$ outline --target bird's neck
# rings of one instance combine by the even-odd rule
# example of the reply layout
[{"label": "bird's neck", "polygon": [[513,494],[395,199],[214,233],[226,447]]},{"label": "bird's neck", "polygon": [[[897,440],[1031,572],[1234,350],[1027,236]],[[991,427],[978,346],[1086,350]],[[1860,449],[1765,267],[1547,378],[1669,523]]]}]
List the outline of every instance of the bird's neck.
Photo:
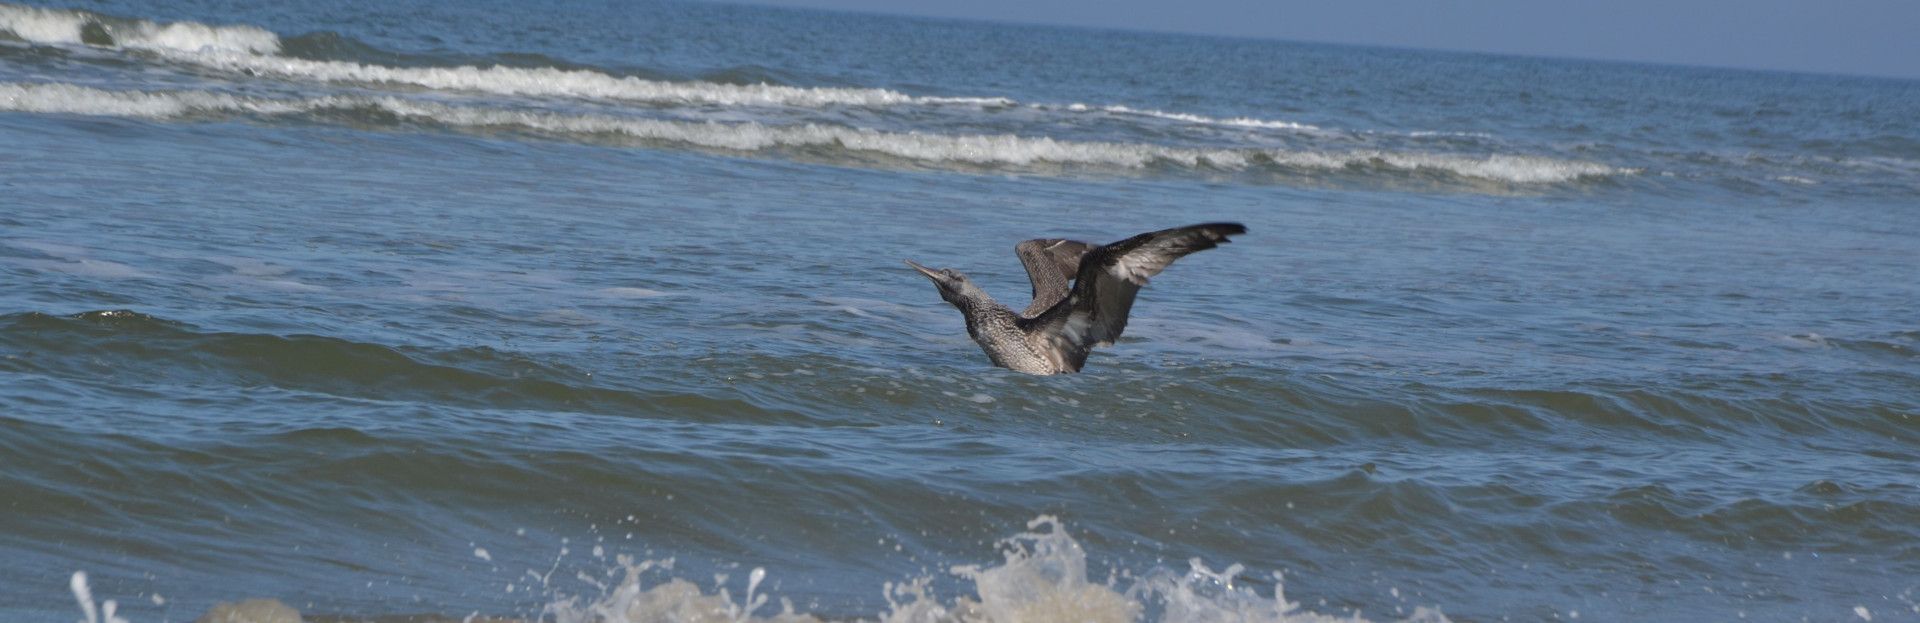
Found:
[{"label": "bird's neck", "polygon": [[1000,316],[1012,314],[1009,310],[984,293],[980,293],[974,296],[963,298],[954,303],[962,312],[965,317],[969,333],[977,335],[982,324],[998,321]]}]

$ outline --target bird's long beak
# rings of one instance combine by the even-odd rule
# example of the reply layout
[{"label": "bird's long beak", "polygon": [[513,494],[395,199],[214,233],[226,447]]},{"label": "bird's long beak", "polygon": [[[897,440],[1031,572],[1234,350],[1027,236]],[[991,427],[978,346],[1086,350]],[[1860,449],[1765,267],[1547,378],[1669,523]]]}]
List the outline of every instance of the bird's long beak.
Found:
[{"label": "bird's long beak", "polygon": [[940,276],[936,271],[916,263],[911,260],[904,260],[905,263],[925,276],[938,282],[942,280]]}]

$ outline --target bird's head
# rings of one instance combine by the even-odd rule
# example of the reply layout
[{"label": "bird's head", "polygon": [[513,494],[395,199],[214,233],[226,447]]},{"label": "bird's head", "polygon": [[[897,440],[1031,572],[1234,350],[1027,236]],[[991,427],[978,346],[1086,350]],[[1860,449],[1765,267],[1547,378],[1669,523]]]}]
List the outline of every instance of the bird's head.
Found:
[{"label": "bird's head", "polygon": [[977,301],[985,294],[963,274],[951,269],[932,269],[906,259],[905,263],[924,276],[930,279],[938,288],[943,299],[957,307],[964,307],[970,302]]}]

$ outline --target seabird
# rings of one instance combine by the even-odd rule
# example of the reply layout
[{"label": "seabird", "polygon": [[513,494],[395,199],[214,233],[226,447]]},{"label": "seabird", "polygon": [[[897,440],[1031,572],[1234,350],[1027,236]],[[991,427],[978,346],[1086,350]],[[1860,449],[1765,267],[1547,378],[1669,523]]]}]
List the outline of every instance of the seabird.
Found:
[{"label": "seabird", "polygon": [[907,259],[907,264],[934,282],[942,297],[963,313],[968,333],[996,365],[1029,374],[1047,375],[1079,372],[1093,347],[1111,345],[1126,327],[1128,313],[1140,288],[1180,257],[1230,242],[1226,236],[1246,233],[1246,227],[1237,223],[1208,223],[1145,233],[1103,246],[1065,239],[1037,239],[1020,242],[1015,249],[1032,281],[1033,301],[1019,314],[998,303],[964,275],[951,269],[931,269]]}]

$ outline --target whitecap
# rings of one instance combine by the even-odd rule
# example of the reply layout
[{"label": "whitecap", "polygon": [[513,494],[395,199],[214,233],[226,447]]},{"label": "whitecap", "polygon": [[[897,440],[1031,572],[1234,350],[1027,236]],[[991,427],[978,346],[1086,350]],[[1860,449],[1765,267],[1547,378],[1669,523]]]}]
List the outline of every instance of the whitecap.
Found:
[{"label": "whitecap", "polygon": [[235,52],[253,54],[274,54],[280,50],[280,40],[274,33],[258,27],[243,25],[211,25],[188,21],[168,23],[159,23],[143,20],[106,20],[90,12],[0,4],[0,28],[27,42],[49,44],[82,44],[85,27],[95,23],[120,47],[165,53],[186,52]]}]

